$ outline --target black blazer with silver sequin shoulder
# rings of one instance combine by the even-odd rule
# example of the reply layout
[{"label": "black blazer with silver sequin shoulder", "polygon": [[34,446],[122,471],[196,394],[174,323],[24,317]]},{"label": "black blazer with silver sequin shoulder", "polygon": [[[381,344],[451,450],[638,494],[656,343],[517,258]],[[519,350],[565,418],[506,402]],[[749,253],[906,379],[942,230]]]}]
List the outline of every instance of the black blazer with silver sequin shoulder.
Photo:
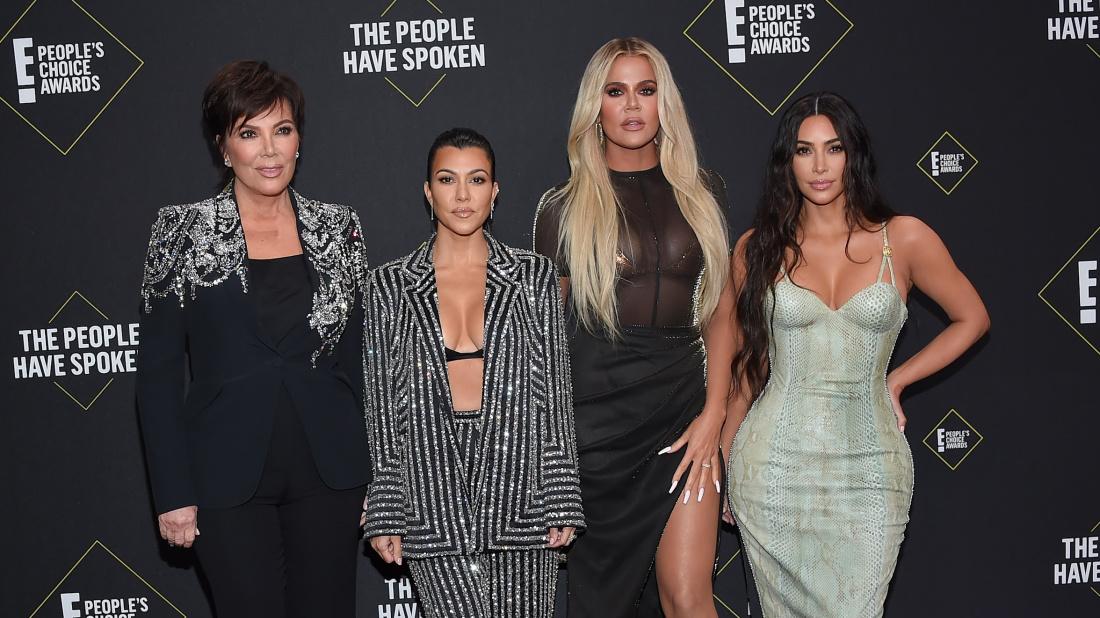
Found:
[{"label": "black blazer with silver sequin shoulder", "polygon": [[551,260],[531,252],[507,247],[486,234],[489,247],[485,298],[484,373],[480,464],[467,474],[455,446],[455,419],[452,411],[432,258],[434,237],[408,256],[373,270],[368,279],[364,357],[367,417],[374,477],[368,489],[366,536],[400,535],[404,556],[416,558],[505,549],[529,549],[545,546],[547,527],[583,526],[572,404],[568,346],[556,270]]},{"label": "black blazer with silver sequin shoulder", "polygon": [[350,207],[307,199],[290,189],[313,294],[312,312],[302,316],[316,340],[296,342],[274,341],[258,326],[255,301],[248,292],[248,258],[232,183],[217,196],[197,203],[161,208],[152,230],[141,289],[143,304],[136,390],[146,457],[156,509],[161,513],[189,505],[227,507],[245,502],[256,489],[266,456],[275,398],[284,387],[299,413],[319,471],[326,484],[337,489],[360,486],[369,479],[365,430],[362,423],[360,378],[362,294],[367,270],[360,221]]}]

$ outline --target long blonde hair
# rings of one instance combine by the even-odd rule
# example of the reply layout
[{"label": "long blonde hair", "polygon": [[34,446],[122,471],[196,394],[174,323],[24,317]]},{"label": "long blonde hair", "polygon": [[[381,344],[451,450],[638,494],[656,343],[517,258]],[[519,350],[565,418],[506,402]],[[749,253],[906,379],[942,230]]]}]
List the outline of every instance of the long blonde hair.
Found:
[{"label": "long blonde hair", "polygon": [[548,198],[562,201],[563,211],[560,220],[558,255],[564,255],[570,271],[570,294],[581,323],[592,333],[602,329],[613,336],[620,334],[615,290],[618,277],[616,255],[618,249],[621,205],[613,187],[596,126],[601,110],[603,89],[612,64],[619,56],[643,56],[651,63],[658,84],[659,154],[663,174],[672,186],[680,210],[697,237],[704,255],[704,265],[698,307],[697,321],[704,326],[716,308],[729,271],[729,245],[725,218],[699,167],[696,146],[680,93],[673,79],[667,60],[653,45],[639,38],[613,38],[594,53],[582,77],[570,125],[567,152],[571,173],[569,181]]}]

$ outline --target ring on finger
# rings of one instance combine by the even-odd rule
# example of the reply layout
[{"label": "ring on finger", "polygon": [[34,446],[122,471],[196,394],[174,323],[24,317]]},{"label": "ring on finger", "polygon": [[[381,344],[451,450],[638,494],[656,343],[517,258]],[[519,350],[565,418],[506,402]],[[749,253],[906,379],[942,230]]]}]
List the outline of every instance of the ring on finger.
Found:
[{"label": "ring on finger", "polygon": [[701,466],[702,468],[706,468],[708,469],[713,467],[712,464],[708,463],[702,463]]}]

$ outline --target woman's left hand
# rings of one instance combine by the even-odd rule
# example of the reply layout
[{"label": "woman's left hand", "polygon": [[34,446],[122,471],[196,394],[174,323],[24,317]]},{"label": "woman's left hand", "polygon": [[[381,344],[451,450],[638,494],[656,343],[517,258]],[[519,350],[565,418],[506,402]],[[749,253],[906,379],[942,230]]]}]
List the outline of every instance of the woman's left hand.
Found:
[{"label": "woman's left hand", "polygon": [[682,491],[682,503],[687,504],[695,493],[697,501],[701,502],[707,487],[713,487],[717,494],[721,494],[719,444],[722,426],[725,418],[725,409],[716,407],[712,409],[704,408],[703,412],[695,418],[679,438],[671,445],[660,451],[659,455],[675,453],[686,446],[685,452],[679,465],[675,471],[669,493],[676,489],[683,474],[690,468],[690,473]]},{"label": "woman's left hand", "polygon": [[576,527],[566,527],[562,528],[552,527],[548,531],[548,548],[555,548],[567,546],[571,544],[575,538]]},{"label": "woman's left hand", "polygon": [[904,432],[907,420],[900,402],[900,397],[904,387],[899,384],[893,378],[892,373],[887,379],[887,389],[889,393],[893,410],[897,418],[898,427],[899,431]]}]

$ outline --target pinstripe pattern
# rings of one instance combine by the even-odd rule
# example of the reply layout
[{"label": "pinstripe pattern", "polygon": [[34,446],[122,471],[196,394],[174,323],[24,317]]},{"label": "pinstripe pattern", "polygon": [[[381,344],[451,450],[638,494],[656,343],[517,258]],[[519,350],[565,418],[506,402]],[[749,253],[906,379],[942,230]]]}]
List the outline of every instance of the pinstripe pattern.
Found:
[{"label": "pinstripe pattern", "polygon": [[402,535],[404,555],[410,559],[545,546],[547,527],[583,526],[573,419],[568,350],[556,271],[549,258],[504,246],[485,233],[489,248],[485,304],[483,401],[476,464],[464,470],[452,409],[432,261],[434,237],[408,256],[373,270],[368,279],[364,357],[367,421],[375,477],[368,490],[366,535]]},{"label": "pinstripe pattern", "polygon": [[556,552],[541,549],[533,551],[513,551],[491,552],[467,556],[448,556],[410,560],[409,565],[423,611],[428,618],[444,617],[469,618],[551,618],[553,614],[558,567]]}]

